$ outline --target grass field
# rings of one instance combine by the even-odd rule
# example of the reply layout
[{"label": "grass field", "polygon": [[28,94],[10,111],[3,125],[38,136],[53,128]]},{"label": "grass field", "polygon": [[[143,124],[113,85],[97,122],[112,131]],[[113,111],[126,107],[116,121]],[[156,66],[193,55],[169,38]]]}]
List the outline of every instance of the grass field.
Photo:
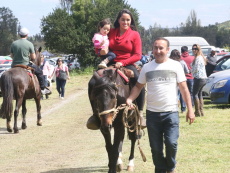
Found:
[{"label": "grass field", "polygon": [[[103,137],[99,131],[94,131],[88,130],[85,126],[86,121],[92,113],[87,95],[87,83],[91,76],[89,75],[71,76],[71,80],[67,82],[66,89],[66,95],[64,100],[60,100],[54,86],[53,93],[48,100],[43,100],[42,105],[43,127],[36,127],[36,114],[35,103],[31,100],[27,101],[27,124],[28,128],[25,130],[20,130],[19,134],[10,134],[6,131],[5,120],[0,119],[0,172],[7,173],[72,173],[104,173],[108,171],[107,165],[108,161]],[[205,116],[197,118],[191,126],[185,122],[185,114],[180,114],[180,133],[177,157],[177,162],[176,173],[230,173],[230,105],[211,105],[209,100],[205,100]],[[135,152],[135,173],[150,173],[154,172],[154,166],[152,162],[151,151],[149,145],[147,130],[141,141],[141,145],[148,162],[143,162],[136,146]],[[128,163],[128,158],[130,150],[130,142],[125,136],[123,151],[123,160],[125,170]],[[21,119],[17,125],[21,126]]]}]

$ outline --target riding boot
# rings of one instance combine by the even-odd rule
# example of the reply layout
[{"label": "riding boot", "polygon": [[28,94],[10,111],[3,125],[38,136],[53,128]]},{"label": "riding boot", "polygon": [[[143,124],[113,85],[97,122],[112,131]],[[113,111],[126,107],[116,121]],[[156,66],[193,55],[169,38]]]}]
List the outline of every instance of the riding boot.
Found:
[{"label": "riding boot", "polygon": [[[141,125],[141,129],[147,128],[146,127],[146,121],[143,116],[143,110],[140,110],[139,113],[140,113]],[[140,120],[138,124],[139,126],[140,124]]]},{"label": "riding boot", "polygon": [[88,129],[95,130],[101,129],[100,128],[100,120],[98,116],[97,118],[97,114],[95,109],[94,108],[94,101],[91,101],[90,99],[91,106],[93,110],[93,114],[88,120],[86,125]]},{"label": "riding boot", "polygon": [[200,117],[201,116],[200,107],[200,103],[199,99],[194,99],[195,111],[195,115],[196,117]]},{"label": "riding boot", "polygon": [[204,116],[203,108],[204,102],[202,97],[199,101],[200,101],[200,108],[201,116]]}]

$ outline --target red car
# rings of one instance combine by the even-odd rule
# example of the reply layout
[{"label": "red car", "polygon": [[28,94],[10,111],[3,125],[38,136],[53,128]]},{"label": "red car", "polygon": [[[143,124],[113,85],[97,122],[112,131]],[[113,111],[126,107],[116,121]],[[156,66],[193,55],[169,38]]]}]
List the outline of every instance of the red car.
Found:
[{"label": "red car", "polygon": [[0,60],[0,64],[11,64],[12,62],[12,60]]}]

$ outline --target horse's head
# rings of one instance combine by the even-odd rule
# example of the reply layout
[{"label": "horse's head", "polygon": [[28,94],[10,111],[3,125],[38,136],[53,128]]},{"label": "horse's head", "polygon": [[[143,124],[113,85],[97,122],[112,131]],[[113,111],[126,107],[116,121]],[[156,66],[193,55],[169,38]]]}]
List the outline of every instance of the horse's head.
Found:
[{"label": "horse's head", "polygon": [[96,81],[91,97],[95,100],[96,104],[96,108],[98,111],[98,115],[101,121],[101,129],[104,133],[108,133],[111,130],[113,121],[114,111],[117,105],[117,92],[118,90],[115,82],[116,82],[117,73],[115,70],[109,69],[110,70],[105,70],[103,73],[103,77],[100,77],[97,72],[94,72],[94,77]]},{"label": "horse's head", "polygon": [[39,67],[41,66],[41,52],[42,48],[40,46],[39,49],[35,49],[35,60],[33,61],[35,64],[36,65]]}]

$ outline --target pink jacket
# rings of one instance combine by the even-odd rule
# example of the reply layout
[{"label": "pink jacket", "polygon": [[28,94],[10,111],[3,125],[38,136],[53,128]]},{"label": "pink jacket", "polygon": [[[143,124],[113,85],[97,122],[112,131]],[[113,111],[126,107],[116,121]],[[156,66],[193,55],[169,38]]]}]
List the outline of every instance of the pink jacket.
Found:
[{"label": "pink jacket", "polygon": [[47,77],[51,75],[51,71],[50,66],[48,61],[46,61],[43,67],[43,75],[47,75]]}]

